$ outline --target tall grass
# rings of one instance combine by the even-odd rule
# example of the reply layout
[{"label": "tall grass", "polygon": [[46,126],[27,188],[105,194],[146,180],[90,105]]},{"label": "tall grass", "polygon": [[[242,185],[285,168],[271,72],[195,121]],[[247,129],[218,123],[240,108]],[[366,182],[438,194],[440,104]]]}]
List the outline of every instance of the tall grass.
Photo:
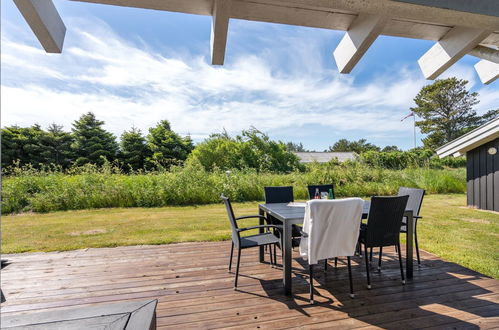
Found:
[{"label": "tall grass", "polygon": [[36,212],[117,207],[155,207],[173,205],[205,204],[218,202],[220,193],[224,193],[236,201],[250,201],[263,200],[263,186],[293,185],[296,199],[307,199],[306,185],[311,184],[334,183],[337,197],[356,196],[387,195],[396,193],[399,186],[407,186],[424,188],[430,193],[463,193],[465,189],[465,169],[453,169],[441,170],[425,168],[419,168],[400,170],[391,170],[369,167],[360,163],[332,164],[310,166],[307,171],[287,174],[259,173],[250,170],[226,172],[217,170],[208,173],[202,167],[194,165],[182,167],[176,167],[169,171],[146,173],[124,174],[110,166],[77,168],[65,173],[57,170],[48,170],[18,169],[2,180],[2,210],[3,214],[32,211]]}]

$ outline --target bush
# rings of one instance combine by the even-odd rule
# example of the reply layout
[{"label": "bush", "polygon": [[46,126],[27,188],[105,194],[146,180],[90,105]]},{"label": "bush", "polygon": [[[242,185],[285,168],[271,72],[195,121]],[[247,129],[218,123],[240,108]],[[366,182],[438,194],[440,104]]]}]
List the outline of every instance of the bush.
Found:
[{"label": "bush", "polygon": [[433,151],[424,149],[423,150],[384,152],[368,151],[361,154],[360,159],[362,162],[372,167],[379,167],[389,169],[400,169],[425,167],[429,166],[430,168],[441,169],[445,167],[457,168],[466,166],[466,161],[465,157],[446,157],[441,159],[434,155]]},{"label": "bush", "polygon": [[466,157],[463,156],[459,157],[453,157],[449,156],[441,159],[440,158],[434,157],[430,159],[430,167],[434,168],[438,168],[440,169],[445,167],[456,168],[462,167],[466,167],[467,162]]},{"label": "bush", "polygon": [[156,207],[172,205],[206,204],[219,202],[219,195],[223,192],[236,201],[254,201],[263,199],[263,186],[293,185],[296,199],[307,199],[307,184],[317,184],[334,183],[337,197],[384,195],[396,194],[399,186],[406,186],[424,188],[429,193],[464,193],[466,188],[464,169],[445,169],[414,168],[403,170],[392,170],[380,168],[374,168],[358,162],[349,162],[341,164],[332,162],[324,164],[309,164],[305,172],[294,172],[287,174],[280,174],[264,172],[259,173],[254,169],[223,171],[218,169],[208,172],[201,165],[194,163],[181,167],[174,167],[167,171],[143,173],[124,174],[118,169],[107,163],[101,169],[90,165],[71,169],[66,174],[56,169],[35,170],[31,168],[20,168],[11,170],[9,177],[4,177],[2,191],[2,213],[11,213],[28,211],[45,212],[82,209],[116,207]]},{"label": "bush", "polygon": [[246,169],[254,169],[259,172],[270,172],[288,173],[297,170],[303,169],[303,167],[299,162],[298,156],[287,150],[285,143],[272,141],[267,135],[253,128],[242,132],[242,136],[230,137],[227,133],[215,134],[201,143],[197,145],[189,157],[189,162],[194,162],[202,165],[206,170],[223,169],[221,170],[237,169],[241,170]]}]

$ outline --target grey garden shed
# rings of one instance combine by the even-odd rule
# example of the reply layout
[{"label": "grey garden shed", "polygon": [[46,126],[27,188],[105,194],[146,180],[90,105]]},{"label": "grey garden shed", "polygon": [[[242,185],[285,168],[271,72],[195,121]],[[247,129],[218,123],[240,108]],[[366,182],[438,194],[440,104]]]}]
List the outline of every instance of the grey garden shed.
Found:
[{"label": "grey garden shed", "polygon": [[480,209],[488,210],[499,211],[499,117],[452,141],[437,149],[437,153],[440,158],[451,155],[456,156],[466,154],[467,162],[467,205],[476,207]]}]

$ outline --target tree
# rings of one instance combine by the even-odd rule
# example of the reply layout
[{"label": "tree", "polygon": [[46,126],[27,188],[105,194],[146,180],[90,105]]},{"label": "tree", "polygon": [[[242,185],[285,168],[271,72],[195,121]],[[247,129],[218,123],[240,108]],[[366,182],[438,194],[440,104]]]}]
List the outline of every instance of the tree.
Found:
[{"label": "tree", "polygon": [[308,151],[304,148],[302,143],[298,143],[288,142],[286,144],[286,149],[291,152],[305,152]]},{"label": "tree", "polygon": [[366,139],[360,139],[357,141],[350,141],[346,139],[339,139],[333,146],[329,147],[329,151],[334,152],[355,152],[359,154],[363,152],[370,151],[380,151],[380,148],[374,144],[368,143]]},{"label": "tree", "polygon": [[22,151],[22,145],[21,143],[22,139],[21,128],[17,126],[12,126],[1,129],[1,162],[2,168],[12,165],[16,160],[23,161],[21,158],[23,158]]},{"label": "tree", "polygon": [[40,125],[36,124],[30,127],[25,127],[13,126],[2,129],[2,165],[3,167],[11,165],[18,160],[20,165],[32,164],[33,166],[38,167],[45,162],[43,146],[41,142],[43,138],[47,133],[41,129]]},{"label": "tree", "polygon": [[422,132],[428,136],[422,140],[426,148],[434,149],[458,137],[471,129],[480,125],[483,120],[472,108],[479,102],[477,92],[470,93],[466,88],[468,81],[458,79],[453,77],[447,79],[437,80],[432,84],[423,87],[414,99],[416,106],[410,109],[423,120],[415,122]]},{"label": "tree", "polygon": [[126,131],[121,135],[120,148],[120,158],[124,165],[129,167],[133,170],[145,169],[144,168],[146,158],[150,157],[150,151],[146,143],[146,140],[139,129],[132,127],[131,131]]},{"label": "tree", "polygon": [[62,127],[55,124],[49,126],[48,131],[44,131],[39,125],[36,124],[30,127],[23,127],[13,126],[2,129],[2,166],[7,166],[11,165],[18,160],[20,165],[25,165],[30,164],[35,167],[53,164],[65,167],[69,166],[72,160],[71,144],[72,138],[69,133],[62,131]]},{"label": "tree", "polygon": [[171,129],[170,124],[167,120],[162,120],[156,125],[158,126],[149,129],[149,133],[147,137],[147,145],[151,152],[151,156],[148,158],[148,162],[156,166],[158,165],[166,167],[176,164],[182,163],[188,156],[194,147],[191,138],[188,136],[183,138]]},{"label": "tree", "polygon": [[190,161],[195,160],[199,162],[205,169],[210,171],[216,168],[225,170],[232,169],[239,169],[247,167],[245,161],[241,156],[240,151],[240,143],[236,139],[232,138],[225,132],[220,134],[213,134],[208,138],[196,146],[189,157]]},{"label": "tree", "polygon": [[241,155],[248,167],[257,169],[261,171],[278,172],[289,172],[301,168],[298,158],[296,155],[286,150],[286,146],[283,142],[272,141],[267,135],[253,127],[242,132],[242,135],[235,138],[240,142],[241,148]]},{"label": "tree", "polygon": [[19,148],[19,144],[17,140],[19,134],[17,131],[21,128],[17,126],[12,126],[10,127],[6,127],[1,130],[1,163],[3,170],[7,166],[11,166],[15,160],[20,160],[21,156],[21,148]]},{"label": "tree", "polygon": [[480,118],[478,125],[482,125],[494,119],[499,117],[499,109],[494,109],[496,110],[491,110],[487,111],[484,115],[483,114]]},{"label": "tree", "polygon": [[41,136],[40,145],[41,143],[42,149],[43,163],[48,164],[54,164],[66,168],[70,166],[74,159],[74,155],[71,146],[73,142],[73,138],[70,133],[63,131],[63,126],[53,123],[48,127],[47,132]]},{"label": "tree", "polygon": [[267,135],[254,128],[252,128],[243,132],[234,138],[230,137],[226,132],[221,134],[214,134],[204,141],[196,146],[189,159],[198,161],[207,170],[212,170],[216,168],[224,170],[233,169],[240,169],[251,168],[259,171],[278,172],[288,172],[303,168],[302,167],[297,156],[286,149],[286,145],[281,142],[272,141]]},{"label": "tree", "polygon": [[399,152],[403,150],[401,150],[396,146],[394,145],[390,146],[386,146],[380,151],[385,152]]},{"label": "tree", "polygon": [[91,112],[86,113],[73,123],[73,129],[72,129],[74,141],[72,145],[76,158],[75,164],[80,166],[89,163],[100,165],[104,164],[104,159],[111,161],[116,159],[118,151],[118,146],[115,137],[112,133],[108,132],[103,129],[104,122],[96,119],[95,115]]}]

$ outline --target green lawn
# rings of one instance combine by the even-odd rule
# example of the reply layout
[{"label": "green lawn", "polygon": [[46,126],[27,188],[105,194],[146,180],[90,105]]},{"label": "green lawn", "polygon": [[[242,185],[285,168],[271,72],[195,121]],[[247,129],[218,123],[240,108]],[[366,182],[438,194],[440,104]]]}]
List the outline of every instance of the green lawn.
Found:
[{"label": "green lawn", "polygon": [[[45,214],[27,214],[6,216],[2,217],[2,253],[12,253],[34,251],[70,250],[91,247],[108,247],[124,245],[153,244],[161,244],[191,241],[209,241],[230,239],[229,224],[223,204],[198,206],[150,208],[121,208],[57,212]],[[418,226],[421,248],[443,258],[499,279],[499,214],[469,209],[462,206],[466,204],[465,195],[430,195],[425,197],[422,212],[423,217]],[[257,214],[257,203],[234,203],[235,215]],[[255,224],[255,220],[248,220],[241,225]]]}]

